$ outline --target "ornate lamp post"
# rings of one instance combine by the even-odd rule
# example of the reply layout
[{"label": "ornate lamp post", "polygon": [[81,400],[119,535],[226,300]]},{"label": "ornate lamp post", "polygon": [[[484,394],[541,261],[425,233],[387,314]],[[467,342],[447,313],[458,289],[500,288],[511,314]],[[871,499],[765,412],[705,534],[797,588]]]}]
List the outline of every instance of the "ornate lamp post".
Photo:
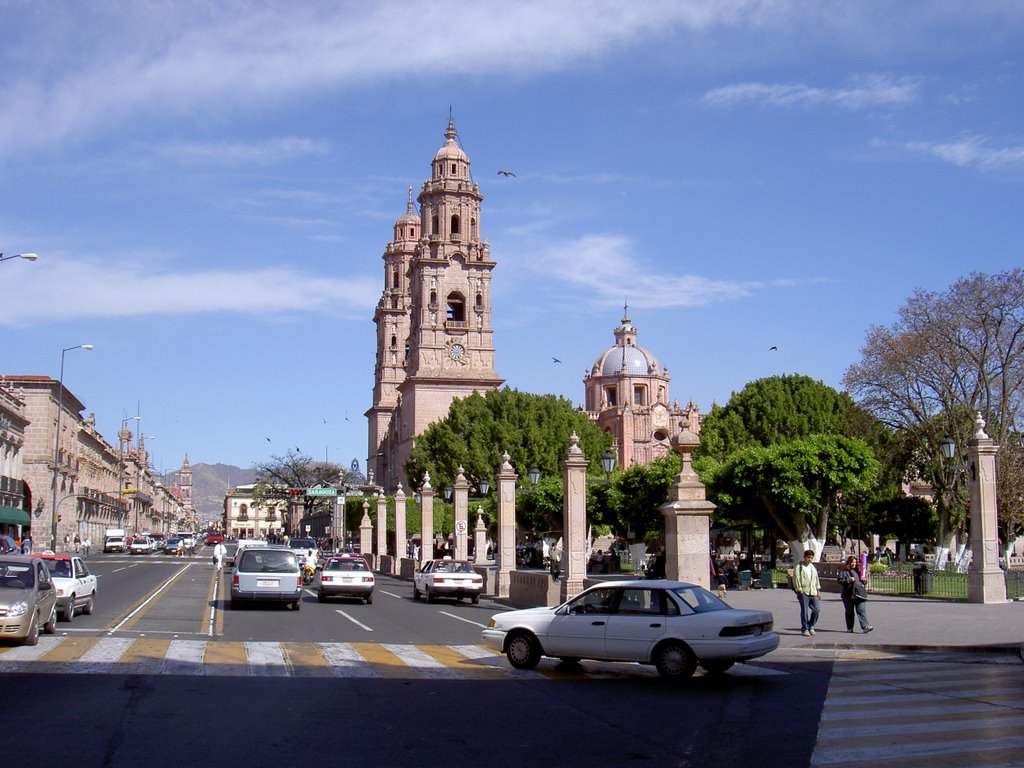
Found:
[{"label": "ornate lamp post", "polygon": [[55,440],[53,477],[52,489],[51,529],[50,546],[51,550],[56,551],[58,493],[60,465],[60,433],[63,404],[63,385],[64,359],[66,352],[76,349],[92,350],[94,346],[90,344],[82,344],[62,349],[59,383],[59,390]]}]

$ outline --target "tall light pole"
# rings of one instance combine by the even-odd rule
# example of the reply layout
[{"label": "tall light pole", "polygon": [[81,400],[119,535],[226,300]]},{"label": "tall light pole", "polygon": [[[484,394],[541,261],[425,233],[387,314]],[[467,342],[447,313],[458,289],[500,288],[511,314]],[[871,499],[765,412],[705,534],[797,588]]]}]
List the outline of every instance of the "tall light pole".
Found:
[{"label": "tall light pole", "polygon": [[24,259],[30,261],[34,261],[39,257],[34,253],[14,254],[5,256],[0,252],[0,262],[16,259]]},{"label": "tall light pole", "polygon": [[55,441],[53,478],[52,487],[51,534],[50,549],[56,552],[58,494],[60,463],[60,432],[63,404],[63,390],[64,357],[66,352],[76,349],[93,350],[93,344],[83,344],[62,349],[59,383],[59,391]]}]

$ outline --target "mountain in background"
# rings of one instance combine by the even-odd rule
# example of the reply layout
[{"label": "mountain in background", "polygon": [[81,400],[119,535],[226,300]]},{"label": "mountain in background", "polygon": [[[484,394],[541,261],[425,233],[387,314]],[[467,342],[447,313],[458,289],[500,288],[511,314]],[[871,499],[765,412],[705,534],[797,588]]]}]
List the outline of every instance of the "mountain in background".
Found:
[{"label": "mountain in background", "polygon": [[[209,522],[221,520],[224,500],[227,489],[256,482],[253,468],[243,469],[233,465],[196,463],[191,465],[193,484],[193,502],[200,521]],[[162,476],[165,486],[172,488],[180,486],[180,471],[173,471]]]}]

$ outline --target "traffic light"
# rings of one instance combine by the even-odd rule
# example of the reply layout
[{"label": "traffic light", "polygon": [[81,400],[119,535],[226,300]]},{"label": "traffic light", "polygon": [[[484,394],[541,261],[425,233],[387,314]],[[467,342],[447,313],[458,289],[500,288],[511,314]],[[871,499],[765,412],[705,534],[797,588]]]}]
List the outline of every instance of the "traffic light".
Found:
[{"label": "traffic light", "polygon": [[288,494],[292,496],[296,496],[301,494],[303,493],[303,489],[291,488],[288,489]]}]

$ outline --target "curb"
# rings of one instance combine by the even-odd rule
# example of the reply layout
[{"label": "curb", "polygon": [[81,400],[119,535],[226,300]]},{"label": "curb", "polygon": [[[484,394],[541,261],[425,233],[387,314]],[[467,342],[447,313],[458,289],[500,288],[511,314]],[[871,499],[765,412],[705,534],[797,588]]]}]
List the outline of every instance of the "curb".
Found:
[{"label": "curb", "polygon": [[791,645],[784,650],[810,649],[817,650],[865,650],[898,653],[963,654],[1000,655],[1018,656],[1024,662],[1024,645],[948,645],[894,644],[852,644],[836,643],[834,644],[813,644],[795,647]]}]

